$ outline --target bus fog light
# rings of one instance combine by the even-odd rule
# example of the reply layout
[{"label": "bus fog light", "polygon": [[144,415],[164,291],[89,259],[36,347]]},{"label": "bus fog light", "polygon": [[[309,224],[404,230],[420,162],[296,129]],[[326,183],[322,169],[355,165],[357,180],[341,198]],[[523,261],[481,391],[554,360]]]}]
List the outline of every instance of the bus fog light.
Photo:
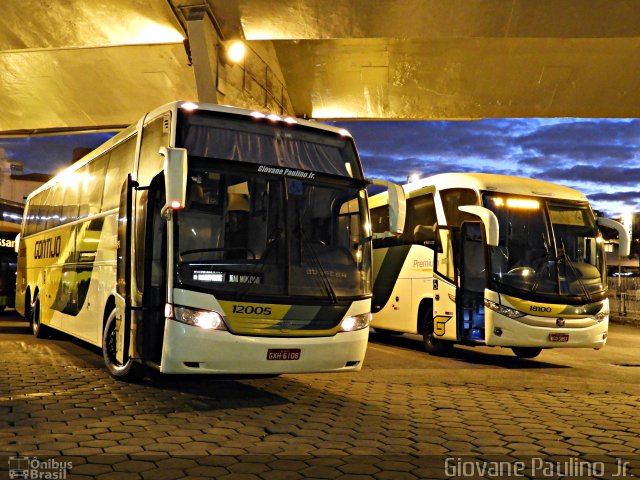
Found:
[{"label": "bus fog light", "polygon": [[366,328],[369,324],[371,319],[371,314],[369,313],[359,315],[351,316],[344,319],[341,324],[341,331],[347,332],[354,331]]},{"label": "bus fog light", "polygon": [[175,321],[176,320],[180,322],[205,329],[227,330],[224,321],[223,316],[217,312],[205,310],[198,310],[182,307],[174,306],[173,308]]}]

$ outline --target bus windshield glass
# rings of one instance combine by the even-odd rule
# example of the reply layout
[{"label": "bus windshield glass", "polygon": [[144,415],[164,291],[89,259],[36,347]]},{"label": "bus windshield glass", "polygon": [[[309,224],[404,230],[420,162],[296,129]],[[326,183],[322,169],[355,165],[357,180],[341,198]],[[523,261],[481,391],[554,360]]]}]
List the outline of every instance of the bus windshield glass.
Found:
[{"label": "bus windshield glass", "polygon": [[371,295],[370,275],[371,265],[365,186],[352,141],[330,132],[291,128],[225,118],[214,121],[202,112],[199,116],[185,117],[181,146],[188,148],[189,164],[186,208],[175,215],[176,287],[212,292],[217,298],[247,301],[268,301],[283,296],[312,298],[322,303],[334,304],[341,300],[362,298]]},{"label": "bus windshield glass", "polygon": [[569,301],[593,301],[600,300],[605,291],[602,239],[597,229],[595,219],[588,204],[564,201],[487,193],[483,196],[484,206],[494,212],[498,219],[500,232],[499,246],[490,248],[491,278],[498,291],[526,298],[551,301],[561,296]]}]

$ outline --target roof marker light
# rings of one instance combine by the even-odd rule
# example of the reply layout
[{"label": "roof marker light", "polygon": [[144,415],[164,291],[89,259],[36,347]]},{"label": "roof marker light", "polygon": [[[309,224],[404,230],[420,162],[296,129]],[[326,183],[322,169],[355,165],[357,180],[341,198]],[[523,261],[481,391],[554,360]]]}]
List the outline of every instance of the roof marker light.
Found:
[{"label": "roof marker light", "polygon": [[258,111],[253,111],[255,112],[251,112],[250,116],[255,117],[253,118],[261,119],[266,117],[267,116],[263,113]]},{"label": "roof marker light", "polygon": [[342,136],[346,136],[351,137],[351,135],[349,131],[345,129],[341,129],[337,132]]},{"label": "roof marker light", "polygon": [[181,104],[181,108],[190,111],[196,110],[198,109],[198,105],[192,102],[185,102]]},{"label": "roof marker light", "polygon": [[271,121],[281,121],[282,119],[281,117],[275,114],[270,114],[265,117]]},{"label": "roof marker light", "polygon": [[291,117],[286,117],[283,121],[290,125],[297,124],[298,122],[295,118]]}]

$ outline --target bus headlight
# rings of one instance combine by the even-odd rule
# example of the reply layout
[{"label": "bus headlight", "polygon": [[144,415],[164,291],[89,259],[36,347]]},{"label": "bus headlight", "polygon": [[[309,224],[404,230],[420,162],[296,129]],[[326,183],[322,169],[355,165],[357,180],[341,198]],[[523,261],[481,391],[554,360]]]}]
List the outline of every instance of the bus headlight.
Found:
[{"label": "bus headlight", "polygon": [[184,307],[174,306],[167,305],[167,312],[172,311],[173,315],[167,315],[168,318],[174,318],[175,320],[185,324],[207,329],[222,330],[227,330],[224,320],[222,315],[215,311],[201,310],[197,310]]},{"label": "bus headlight", "polygon": [[525,316],[526,314],[515,309],[502,305],[496,303],[486,299],[485,298],[484,303],[485,307],[500,314],[508,317],[512,319],[516,319]]},{"label": "bus headlight", "polygon": [[345,332],[349,332],[358,330],[366,328],[369,324],[371,320],[371,313],[362,314],[346,317],[341,323],[341,331]]}]

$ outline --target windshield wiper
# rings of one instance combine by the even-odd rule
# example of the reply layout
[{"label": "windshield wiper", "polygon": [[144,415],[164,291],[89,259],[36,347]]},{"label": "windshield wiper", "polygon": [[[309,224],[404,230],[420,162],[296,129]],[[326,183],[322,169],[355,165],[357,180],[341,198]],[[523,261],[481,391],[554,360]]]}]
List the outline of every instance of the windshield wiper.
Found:
[{"label": "windshield wiper", "polygon": [[317,270],[320,274],[321,282],[328,296],[333,304],[337,304],[338,300],[335,292],[326,273],[323,268],[322,264],[315,251],[312,245],[308,240],[304,231],[301,225],[298,225],[298,231],[302,246],[307,248],[307,251],[311,253],[311,258],[316,266]]},{"label": "windshield wiper", "polygon": [[581,278],[582,276],[581,272],[576,268],[573,261],[569,257],[566,252],[564,244],[563,239],[560,239],[561,247],[560,255],[556,257],[558,261],[558,263],[562,262],[569,267],[571,271],[575,276],[575,278],[582,289],[585,295],[589,302],[591,301],[591,296],[588,291]]}]

